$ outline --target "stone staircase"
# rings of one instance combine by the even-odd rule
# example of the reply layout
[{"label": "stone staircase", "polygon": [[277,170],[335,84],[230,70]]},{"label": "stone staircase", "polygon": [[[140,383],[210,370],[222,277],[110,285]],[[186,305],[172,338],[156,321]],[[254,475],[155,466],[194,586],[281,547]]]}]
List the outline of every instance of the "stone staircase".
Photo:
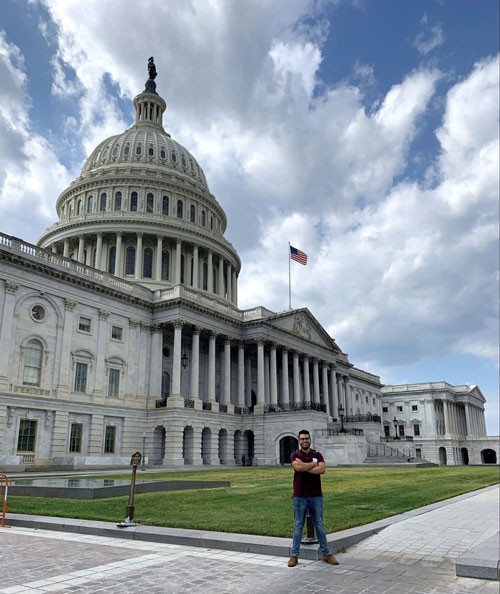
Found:
[{"label": "stone staircase", "polygon": [[403,444],[397,444],[400,446],[395,448],[395,444],[391,446],[381,443],[367,443],[367,456],[362,463],[367,464],[393,464],[415,462],[425,462],[425,460],[420,459],[416,460],[414,448],[410,446],[405,448]]}]

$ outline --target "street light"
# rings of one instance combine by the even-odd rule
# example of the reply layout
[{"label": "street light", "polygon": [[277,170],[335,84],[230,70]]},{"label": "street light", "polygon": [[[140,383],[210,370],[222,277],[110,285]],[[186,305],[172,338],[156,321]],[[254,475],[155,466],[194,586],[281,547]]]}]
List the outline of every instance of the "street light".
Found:
[{"label": "street light", "polygon": [[393,422],[395,430],[395,440],[399,440],[398,431],[398,420],[394,416]]},{"label": "street light", "polygon": [[189,360],[186,354],[187,353],[184,353],[181,358],[181,362],[183,369],[186,369],[188,365]]},{"label": "street light", "polygon": [[145,447],[146,437],[146,433],[144,430],[142,438],[142,458],[141,471],[144,472],[145,470],[145,458],[146,460],[145,453]]},{"label": "street light", "polygon": [[346,433],[345,429],[344,428],[344,409],[342,405],[339,405],[338,410],[341,421],[341,426],[340,433]]}]

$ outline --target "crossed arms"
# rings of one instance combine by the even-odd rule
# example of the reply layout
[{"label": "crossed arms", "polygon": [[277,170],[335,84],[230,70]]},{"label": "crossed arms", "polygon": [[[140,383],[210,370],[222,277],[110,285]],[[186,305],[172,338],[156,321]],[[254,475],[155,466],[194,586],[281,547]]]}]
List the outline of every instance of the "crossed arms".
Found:
[{"label": "crossed arms", "polygon": [[296,472],[308,472],[312,474],[323,475],[326,471],[326,467],[324,462],[304,462],[297,458],[292,462],[292,466]]}]

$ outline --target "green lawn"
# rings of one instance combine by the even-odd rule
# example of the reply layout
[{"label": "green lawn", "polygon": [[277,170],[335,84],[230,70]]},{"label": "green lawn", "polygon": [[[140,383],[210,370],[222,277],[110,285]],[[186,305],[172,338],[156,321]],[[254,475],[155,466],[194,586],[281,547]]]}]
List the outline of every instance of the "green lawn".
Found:
[{"label": "green lawn", "polygon": [[[138,473],[138,480],[229,480],[232,486],[228,488],[141,494],[135,496],[135,521],[141,524],[276,536],[290,536],[292,528],[291,482],[293,472],[290,467],[262,468],[255,467],[186,472]],[[499,482],[499,468],[483,466],[458,466],[454,467],[408,468],[329,468],[323,478],[324,504],[324,516],[328,533],[364,524]],[[94,501],[10,496],[8,502],[8,512],[109,521],[122,521],[127,503],[127,496]],[[131,478],[129,473],[120,478]]]}]

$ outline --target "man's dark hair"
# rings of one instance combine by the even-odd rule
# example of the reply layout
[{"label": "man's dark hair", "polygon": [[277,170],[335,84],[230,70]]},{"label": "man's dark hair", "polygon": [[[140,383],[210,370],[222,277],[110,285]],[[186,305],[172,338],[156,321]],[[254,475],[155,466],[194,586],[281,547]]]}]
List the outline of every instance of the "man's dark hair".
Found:
[{"label": "man's dark hair", "polygon": [[310,432],[309,431],[304,429],[305,430],[301,430],[298,432],[298,436],[302,435],[300,434],[305,434],[310,436]]}]

